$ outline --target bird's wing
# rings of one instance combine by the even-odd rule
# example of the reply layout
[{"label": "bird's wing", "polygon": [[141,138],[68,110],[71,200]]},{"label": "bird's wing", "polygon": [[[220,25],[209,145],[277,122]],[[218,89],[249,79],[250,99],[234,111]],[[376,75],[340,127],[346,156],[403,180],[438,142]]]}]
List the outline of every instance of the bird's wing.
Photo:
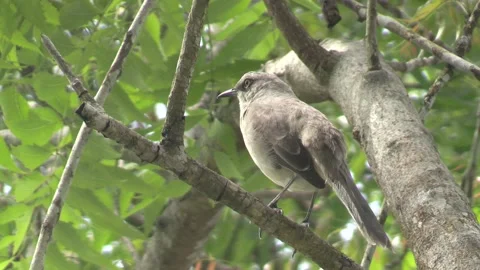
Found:
[{"label": "bird's wing", "polygon": [[276,161],[281,165],[296,173],[314,186],[321,189],[325,187],[325,181],[316,171],[310,154],[297,137],[290,135],[286,135],[276,139],[272,146],[273,150],[272,154],[276,156]]}]

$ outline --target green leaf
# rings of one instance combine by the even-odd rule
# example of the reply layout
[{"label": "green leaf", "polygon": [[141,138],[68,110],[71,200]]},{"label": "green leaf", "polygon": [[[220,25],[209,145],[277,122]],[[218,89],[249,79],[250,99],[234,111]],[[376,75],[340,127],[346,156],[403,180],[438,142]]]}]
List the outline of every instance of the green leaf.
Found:
[{"label": "green leaf", "polygon": [[163,57],[164,61],[166,57],[163,51],[163,49],[160,38],[161,32],[160,22],[156,14],[152,13],[147,16],[144,27],[149,36],[150,36],[157,46],[162,53]]},{"label": "green leaf", "polygon": [[48,0],[41,0],[41,5],[47,22],[53,25],[60,25],[59,13],[55,6],[51,4]]},{"label": "green leaf", "polygon": [[101,254],[94,250],[84,236],[79,235],[78,230],[74,228],[71,224],[60,221],[57,224],[54,231],[54,239],[66,248],[76,253],[84,260],[88,261],[97,265],[105,267],[108,269],[116,269],[112,264],[110,260]]},{"label": "green leaf", "polygon": [[23,204],[16,204],[8,206],[4,211],[0,211],[0,215],[2,218],[0,220],[0,225],[3,224],[7,224],[7,223],[18,219],[22,217],[30,208]]},{"label": "green leaf", "polygon": [[[260,1],[250,7],[244,12],[235,17],[234,21],[230,24],[222,31],[215,35],[215,40],[221,41],[227,39],[236,34],[244,29],[249,25],[259,20],[261,16],[266,10],[266,8],[263,1]],[[209,8],[209,14],[211,11]]]},{"label": "green leaf", "polygon": [[251,0],[215,0],[217,1],[212,1],[209,5],[207,14],[208,18],[208,23],[213,24],[211,23],[216,23],[226,21],[231,18],[237,15],[247,9],[249,4],[250,4]]},{"label": "green leaf", "polygon": [[144,237],[142,233],[141,233],[130,225],[126,223],[110,209],[104,204],[90,191],[73,187],[70,191],[67,203],[72,207],[83,211],[88,214],[91,219],[93,224],[115,233],[121,236],[126,236],[135,239],[143,239]]},{"label": "green leaf", "polygon": [[44,13],[42,12],[42,8],[41,1],[21,0],[12,1],[16,6],[21,14],[29,21],[35,26],[39,28],[43,32],[48,32],[49,27],[48,27],[46,18],[44,17]]},{"label": "green leaf", "polygon": [[114,148],[116,143],[109,139],[105,138],[101,135],[95,132],[90,137],[86,147],[85,148],[82,160],[93,164],[99,161],[107,159],[115,160],[121,157],[121,154]]},{"label": "green leaf", "polygon": [[44,163],[50,156],[52,154],[50,150],[39,146],[33,145],[21,145],[16,147],[12,148],[13,155],[19,159],[25,167],[32,170],[38,167]]},{"label": "green leaf", "polygon": [[15,258],[11,258],[11,259],[4,261],[0,262],[0,269],[2,269],[2,270],[6,268],[11,264],[14,259]]},{"label": "green leaf", "polygon": [[35,75],[33,81],[33,85],[38,96],[42,100],[47,102],[51,106],[60,114],[64,116],[71,113],[70,106],[69,102],[71,93],[67,93],[66,86],[68,83],[65,77],[56,76],[45,72],[40,72]]},{"label": "green leaf", "polygon": [[16,237],[15,235],[5,235],[7,236],[2,236],[2,239],[0,239],[0,250],[6,248],[12,243],[15,241]]},{"label": "green leaf", "polygon": [[171,181],[167,182],[169,183],[164,184],[162,188],[159,192],[159,196],[163,197],[165,199],[177,197],[179,197],[185,194],[191,187],[187,184],[184,182],[180,180],[175,180]]},{"label": "green leaf", "polygon": [[35,190],[41,186],[46,180],[44,176],[39,172],[34,172],[30,174],[18,179],[15,184],[14,193],[15,198],[17,202],[29,201],[26,199],[32,199],[31,195],[35,192]]},{"label": "green leaf", "polygon": [[255,47],[272,29],[270,24],[266,23],[266,21],[261,21],[246,28],[230,40],[227,45],[223,48],[215,59],[216,65],[223,65],[235,59],[239,59],[243,58],[244,54]]},{"label": "green leaf", "polygon": [[[38,108],[34,110],[29,109],[29,107],[25,99],[13,88],[9,88],[4,91],[0,92],[0,106],[4,114],[4,120],[9,129],[26,145],[32,144],[43,145],[48,142],[53,133],[61,127],[62,125],[61,119],[52,114],[53,111],[48,108]],[[31,135],[35,133],[35,137]]]},{"label": "green leaf", "polygon": [[9,150],[6,143],[5,143],[4,139],[0,139],[0,167],[3,167],[11,171],[16,172],[21,172],[21,170],[17,167],[13,161]]},{"label": "green leaf", "polygon": [[78,265],[66,259],[65,256],[60,250],[57,244],[55,243],[51,243],[48,248],[48,251],[46,255],[45,262],[45,269],[60,270],[70,269],[73,270],[79,269]]},{"label": "green leaf", "polygon": [[87,0],[76,0],[67,3],[61,8],[60,13],[60,21],[62,26],[67,29],[71,29],[80,27],[87,23],[94,18],[97,12],[94,6]]},{"label": "green leaf", "polygon": [[17,219],[16,218],[15,224],[16,222],[16,231],[14,245],[13,254],[16,254],[24,240],[26,236],[28,229],[30,225],[30,222],[33,211],[33,207],[28,207],[26,211],[22,213],[23,215]]},{"label": "green leaf", "polygon": [[216,151],[215,153],[214,151],[214,157],[216,164],[220,171],[222,175],[228,178],[243,179],[242,175],[238,170],[230,157],[231,156],[226,155],[225,153]]}]

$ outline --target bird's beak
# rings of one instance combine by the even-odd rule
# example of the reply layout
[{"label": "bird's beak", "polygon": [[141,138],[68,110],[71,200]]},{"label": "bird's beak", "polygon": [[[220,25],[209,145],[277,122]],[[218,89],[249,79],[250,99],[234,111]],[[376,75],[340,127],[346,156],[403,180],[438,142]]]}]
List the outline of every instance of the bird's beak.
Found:
[{"label": "bird's beak", "polygon": [[223,92],[217,96],[217,100],[218,99],[225,97],[230,97],[235,96],[237,95],[237,91],[233,88]]}]

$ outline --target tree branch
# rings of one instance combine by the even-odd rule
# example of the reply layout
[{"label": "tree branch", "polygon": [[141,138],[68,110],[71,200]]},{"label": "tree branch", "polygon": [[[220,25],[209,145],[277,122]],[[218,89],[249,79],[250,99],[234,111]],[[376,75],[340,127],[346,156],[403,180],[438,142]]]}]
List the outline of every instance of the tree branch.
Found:
[{"label": "tree branch", "polygon": [[325,71],[330,71],[333,67],[336,61],[334,55],[323,48],[312,38],[309,35],[300,23],[296,17],[292,14],[284,0],[264,0],[270,14],[273,16],[278,27],[286,38],[290,46],[301,59],[307,59],[304,64],[313,70],[317,70],[319,67]]},{"label": "tree branch", "polygon": [[341,42],[332,40],[321,44],[325,49],[338,51],[338,62],[331,74],[328,85],[319,84],[309,69],[290,53],[283,57],[265,65],[267,71],[283,70],[282,76],[292,87],[295,93],[300,92],[302,97],[312,97],[330,96],[341,108],[360,140],[376,179],[384,194],[389,210],[401,226],[402,232],[411,247],[419,269],[450,269],[454,268],[473,269],[480,265],[477,248],[480,244],[480,227],[465,195],[455,183],[453,177],[442,162],[429,133],[425,128],[409,98],[402,82],[388,65],[382,65],[382,71],[368,73],[368,54],[363,41]]},{"label": "tree branch", "polygon": [[176,152],[172,155],[170,150],[162,145],[154,143],[105,114],[104,110],[98,110],[94,104],[83,103],[76,112],[85,122],[88,126],[100,132],[106,137],[116,141],[135,152],[143,161],[158,165],[173,172],[188,184],[200,191],[210,198],[226,205],[238,213],[247,217],[256,225],[309,257],[320,266],[327,269],[361,269],[358,265],[346,256],[318,237],[310,230],[292,221],[268,207],[255,197],[224,177],[212,171],[189,157],[183,152]]},{"label": "tree branch", "polygon": [[203,250],[204,244],[208,239],[209,233],[215,226],[223,205],[219,204],[213,204],[210,199],[194,189],[192,189],[181,198],[177,198],[170,201],[160,217],[157,220],[155,227],[154,234],[146,246],[146,250],[141,263],[136,268],[140,270],[183,269],[189,269],[200,256],[199,255]]},{"label": "tree branch", "polygon": [[[419,47],[428,51],[441,60],[453,66],[457,69],[464,72],[470,73],[476,77],[474,78],[480,79],[480,67],[472,63],[467,61],[425,38],[421,36],[404,26],[402,24],[390,17],[379,14],[378,13],[377,18],[378,23],[382,26],[402,37],[408,41],[413,43]],[[345,5],[356,12],[360,18],[365,18],[366,14],[366,8],[359,3],[353,0],[341,0]]]},{"label": "tree branch", "polygon": [[[458,38],[455,43],[455,52],[458,57],[463,57],[469,50],[471,46],[473,31],[475,27],[480,16],[480,1],[478,1],[474,8],[465,25],[463,29],[463,35]],[[424,105],[420,112],[420,116],[423,121],[432,107],[435,101],[436,96],[442,87],[449,82],[453,75],[453,69],[458,67],[451,65],[447,65],[442,72],[436,79],[432,85],[429,89],[428,92],[424,98]]]},{"label": "tree branch", "polygon": [[[446,45],[434,35],[431,31],[427,29],[417,21],[413,21],[408,24],[408,27],[414,29],[419,32],[419,33],[433,42],[446,49],[451,52],[454,51]],[[394,15],[392,16],[402,19],[408,19],[409,17],[405,12],[394,5],[388,0],[378,0],[378,2],[383,8],[387,10],[391,13]]]},{"label": "tree branch", "polygon": [[[75,172],[83,150],[88,140],[88,137],[91,131],[86,125],[82,125],[79,132],[67,161],[58,186],[43,222],[38,240],[30,266],[30,270],[42,270],[44,267],[44,261],[48,245],[53,233],[53,230],[57,223]],[[113,85],[120,73],[122,65],[135,40],[140,28],[144,21],[152,4],[153,0],[145,0],[139,10],[128,30],[117,54],[95,98],[99,101],[98,106],[102,106]],[[79,97],[82,101],[93,102],[93,98],[89,94],[79,79],[74,76],[70,68],[53,44],[47,37],[43,35],[42,40],[45,46],[56,60],[61,70],[67,77],[72,87],[79,93]]]},{"label": "tree branch", "polygon": [[476,178],[476,172],[477,166],[478,156],[480,141],[480,135],[479,137],[480,129],[480,101],[477,108],[477,112],[476,114],[477,118],[475,130],[473,137],[472,146],[470,152],[471,157],[470,162],[462,178],[461,186],[463,190],[473,205],[473,184]]},{"label": "tree branch", "polygon": [[174,78],[172,84],[171,90],[167,105],[167,111],[165,123],[162,134],[164,138],[162,143],[167,144],[172,144],[176,146],[183,145],[185,124],[184,117],[186,100],[190,83],[198,53],[200,44],[201,35],[204,19],[209,0],[194,0],[188,18],[181,49]]},{"label": "tree branch", "polygon": [[376,6],[376,0],[368,0],[367,9],[366,35],[367,48],[369,55],[368,64],[369,62],[369,71],[380,70],[381,68],[379,58],[379,53],[377,44],[376,33],[376,23],[377,25],[376,19],[377,15]]},{"label": "tree branch", "polygon": [[427,66],[434,65],[438,63],[439,59],[434,56],[431,56],[427,57],[421,57],[412,59],[406,62],[401,62],[395,61],[387,62],[395,71],[404,72],[409,72],[417,68]]},{"label": "tree branch", "polygon": [[[361,266],[364,270],[368,270],[372,261],[372,259],[376,249],[375,245],[368,244],[361,262]],[[385,199],[382,204],[381,211],[378,217],[378,220],[381,225],[384,225],[388,216],[388,212],[387,207]]]}]

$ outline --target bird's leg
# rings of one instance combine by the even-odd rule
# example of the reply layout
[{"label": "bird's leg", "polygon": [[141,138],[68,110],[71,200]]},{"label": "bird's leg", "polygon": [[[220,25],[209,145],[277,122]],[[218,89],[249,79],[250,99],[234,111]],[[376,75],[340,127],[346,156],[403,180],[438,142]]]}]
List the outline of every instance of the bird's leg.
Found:
[{"label": "bird's leg", "polygon": [[[312,210],[313,210],[314,203],[316,198],[318,194],[318,190],[319,189],[315,190],[312,196],[311,201],[309,207],[307,211],[307,214],[301,224],[301,225],[307,227],[305,228],[309,228],[310,225],[309,222]],[[296,253],[296,249],[294,249],[294,250],[291,257],[293,258]]]},{"label": "bird's leg", "polygon": [[301,224],[306,227],[309,227],[309,222],[310,218],[313,208],[315,200],[318,194],[318,190],[315,190],[312,196],[311,201],[309,207],[307,211],[307,214]]},{"label": "bird's leg", "polygon": [[[274,198],[267,206],[275,210],[280,214],[283,214],[283,211],[277,205],[277,203],[282,196],[294,182],[296,180],[297,176],[295,174],[289,181],[278,195],[274,197]],[[263,229],[259,228],[259,237],[261,240],[262,236],[262,230]]]}]

